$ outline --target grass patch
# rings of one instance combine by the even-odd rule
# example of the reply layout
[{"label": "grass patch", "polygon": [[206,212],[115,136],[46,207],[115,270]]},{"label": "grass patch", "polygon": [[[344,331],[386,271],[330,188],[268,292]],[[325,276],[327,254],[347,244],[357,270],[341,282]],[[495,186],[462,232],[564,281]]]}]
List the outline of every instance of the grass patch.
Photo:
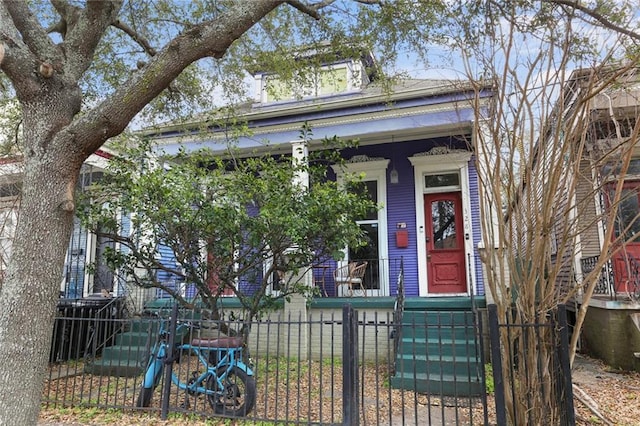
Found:
[{"label": "grass patch", "polygon": [[485,385],[487,394],[493,395],[495,391],[495,385],[493,375],[492,365],[490,363],[486,363],[488,364],[485,364]]}]

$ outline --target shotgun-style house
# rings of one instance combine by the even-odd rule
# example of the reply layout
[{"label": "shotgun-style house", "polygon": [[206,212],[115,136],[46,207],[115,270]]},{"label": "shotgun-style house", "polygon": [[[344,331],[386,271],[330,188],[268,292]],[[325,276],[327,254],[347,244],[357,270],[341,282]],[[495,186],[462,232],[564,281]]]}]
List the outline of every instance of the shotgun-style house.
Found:
[{"label": "shotgun-style house", "polygon": [[[319,287],[320,296],[307,303],[308,310],[339,311],[346,301],[362,311],[392,312],[400,300],[406,322],[449,324],[440,317],[427,319],[426,310],[456,312],[447,320],[474,326],[473,314],[485,304],[485,285],[478,250],[482,240],[478,176],[473,147],[479,127],[477,117],[484,117],[492,98],[491,87],[474,85],[458,80],[401,80],[389,90],[384,89],[367,70],[372,57],[366,55],[359,60],[347,59],[328,64],[316,72],[316,78],[306,87],[292,88],[267,71],[254,73],[255,97],[238,112],[250,131],[233,142],[242,155],[265,153],[295,157],[300,151],[322,149],[323,138],[358,139],[358,147],[341,150],[349,172],[363,173],[368,193],[383,208],[358,222],[368,235],[369,245],[360,249],[345,248],[345,259],[325,262],[312,268],[312,282]],[[218,121],[196,122],[145,130],[142,135],[153,140],[162,152],[170,155],[182,150],[196,150],[205,147],[223,156],[227,154],[227,129]],[[312,128],[312,139],[303,141],[299,137],[303,125]],[[451,378],[451,392],[464,392],[462,385]],[[340,170],[329,169],[330,178],[341,180]],[[443,348],[453,336],[437,337]],[[466,354],[477,354],[478,348],[466,346]],[[437,365],[443,360],[443,354],[434,354]],[[421,371],[427,363],[414,360]],[[479,393],[481,389],[469,388],[465,392]],[[407,345],[406,352],[416,351]]]},{"label": "shotgun-style house", "polygon": [[[573,72],[566,84],[565,115],[573,117],[572,126],[581,126],[572,142],[581,148],[565,150],[573,156],[580,155],[577,172],[567,176],[566,188],[576,188],[560,199],[568,205],[557,206],[555,221],[556,236],[571,235],[571,249],[555,260],[563,265],[556,284],[563,291],[572,291],[576,310],[584,303],[589,303],[581,335],[581,349],[601,359],[613,367],[629,370],[640,370],[640,241],[637,234],[640,229],[640,146],[638,142],[638,119],[640,115],[640,76],[636,67],[628,70],[608,69],[583,69]],[[604,91],[594,91],[603,82],[617,77],[617,82]],[[593,294],[587,301],[588,281],[592,277],[596,279]],[[540,155],[547,161],[570,161],[547,155]],[[567,112],[578,105],[583,105],[580,114]]]},{"label": "shotgun-style house", "polygon": [[[250,131],[236,141],[240,153],[247,156],[268,152],[275,155],[295,157],[300,151],[321,149],[324,138],[359,139],[358,147],[341,150],[348,172],[363,173],[368,194],[383,208],[358,222],[368,236],[369,246],[356,249],[345,247],[345,258],[314,266],[308,281],[319,287],[318,296],[297,306],[306,316],[321,311],[330,318],[331,312],[339,314],[346,301],[362,312],[378,314],[376,321],[387,324],[400,318],[409,327],[422,326],[423,340],[436,342],[437,350],[417,347],[415,333],[405,333],[391,351],[403,367],[393,379],[395,386],[431,391],[436,389],[446,394],[479,394],[484,391],[480,377],[482,366],[476,324],[477,311],[485,306],[485,283],[478,251],[482,240],[478,175],[473,147],[479,128],[478,117],[485,117],[492,98],[491,88],[458,80],[404,80],[387,89],[377,82],[374,74],[368,72],[372,57],[366,54],[358,60],[346,59],[322,66],[310,86],[292,89],[267,71],[254,74],[255,98],[238,111]],[[61,292],[64,299],[87,298],[95,294],[126,297],[129,310],[152,305],[168,295],[161,291],[129,288],[107,269],[87,267],[100,258],[100,250],[114,242],[102,241],[81,227],[78,220],[71,239]],[[227,129],[218,122],[195,121],[187,124],[171,125],[141,131],[166,154],[208,148],[223,155],[227,152]],[[139,353],[129,348],[108,347],[85,368],[97,374],[140,374],[139,358],[122,360],[122,353]],[[86,164],[81,181],[86,187],[99,178],[109,154],[101,153]],[[297,352],[313,354],[317,344],[305,330],[298,333],[299,345],[308,345]],[[313,130],[313,139],[302,141],[298,136],[305,125]],[[395,341],[381,334],[367,338],[389,346]],[[341,180],[340,170],[329,167],[329,178]],[[433,370],[430,378],[416,381],[416,373],[428,375],[427,368]],[[455,376],[455,370],[468,372],[462,378]],[[120,218],[126,233],[127,216]],[[171,253],[167,252],[164,261],[172,262]],[[459,326],[466,330],[453,333]],[[233,303],[231,297],[221,303]],[[188,283],[181,283],[187,292]]]},{"label": "shotgun-style house", "polygon": [[[383,297],[396,295],[400,258],[404,265],[404,292],[407,297],[468,299],[473,295],[484,295],[484,287],[477,247],[481,239],[477,172],[471,147],[476,129],[474,108],[485,108],[491,97],[489,89],[480,90],[460,81],[434,80],[409,80],[400,82],[388,92],[375,84],[362,61],[346,61],[329,65],[319,72],[315,87],[287,91],[281,83],[275,91],[274,76],[264,72],[255,75],[256,99],[240,114],[248,124],[250,135],[240,136],[236,146],[247,155],[258,152],[268,152],[277,155],[294,155],[302,143],[307,150],[321,149],[320,142],[325,138],[357,139],[360,146],[342,151],[349,171],[364,173],[368,194],[383,206],[377,213],[359,222],[372,243],[363,249],[353,250],[346,248],[346,262],[368,262],[362,274],[348,286],[339,285],[346,275],[333,272],[343,264],[328,265],[313,272],[316,282],[323,286],[321,293],[327,297]],[[227,151],[226,129],[218,124],[195,122],[190,125],[169,126],[145,132],[145,136],[152,138],[163,152],[172,154],[183,148],[194,150],[205,147],[224,155]],[[313,139],[303,143],[299,137],[300,131],[306,124],[313,130]],[[331,172],[334,179],[340,179],[339,173]]]}]

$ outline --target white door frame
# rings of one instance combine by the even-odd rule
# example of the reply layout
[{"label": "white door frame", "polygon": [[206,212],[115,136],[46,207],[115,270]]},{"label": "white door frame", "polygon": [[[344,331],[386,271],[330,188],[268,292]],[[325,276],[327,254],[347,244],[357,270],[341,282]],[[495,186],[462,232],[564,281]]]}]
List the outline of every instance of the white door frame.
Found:
[{"label": "white door frame", "polygon": [[[424,194],[428,193],[461,191],[462,195],[463,227],[465,256],[465,272],[467,276],[467,293],[457,294],[442,294],[438,293],[437,296],[467,295],[469,291],[475,291],[475,274],[469,274],[469,266],[474,265],[473,240],[470,195],[469,170],[469,162],[471,158],[471,153],[467,151],[461,151],[435,155],[419,154],[408,158],[414,168],[415,206],[416,218],[417,256],[419,287],[419,297],[436,296],[435,294],[429,294],[428,287],[428,275],[426,262],[425,229]],[[425,176],[439,173],[459,173],[460,183],[459,187],[425,188]],[[471,261],[469,265],[466,261],[469,257]]]}]

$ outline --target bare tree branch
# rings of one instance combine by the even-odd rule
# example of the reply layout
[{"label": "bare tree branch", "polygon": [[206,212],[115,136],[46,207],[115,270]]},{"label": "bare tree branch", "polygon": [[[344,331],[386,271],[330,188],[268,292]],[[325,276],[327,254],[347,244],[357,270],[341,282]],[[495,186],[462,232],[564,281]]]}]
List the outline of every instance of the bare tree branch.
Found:
[{"label": "bare tree branch", "polygon": [[298,10],[308,15],[317,20],[319,20],[320,16],[317,12],[317,8],[313,6],[310,6],[300,1],[296,0],[287,0],[286,3]]},{"label": "bare tree branch", "polygon": [[120,29],[132,38],[136,43],[140,45],[149,56],[155,56],[157,52],[155,48],[153,48],[146,38],[142,37],[141,35],[128,25],[120,20],[116,20],[111,24],[116,28]]}]

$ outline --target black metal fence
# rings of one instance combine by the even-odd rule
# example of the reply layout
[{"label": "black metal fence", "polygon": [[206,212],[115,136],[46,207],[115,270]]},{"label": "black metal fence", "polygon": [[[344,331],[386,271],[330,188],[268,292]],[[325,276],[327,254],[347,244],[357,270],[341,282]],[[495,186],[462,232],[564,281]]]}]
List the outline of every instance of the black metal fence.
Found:
[{"label": "black metal fence", "polygon": [[[251,421],[283,422],[289,424],[414,425],[484,424],[487,416],[482,396],[485,391],[484,375],[478,373],[484,366],[465,367],[457,373],[452,363],[468,360],[469,342],[478,336],[456,335],[458,325],[451,322],[451,313],[436,313],[422,321],[413,320],[402,325],[402,341],[411,348],[398,363],[399,354],[393,347],[398,327],[391,312],[383,314],[360,313],[347,306],[331,315],[321,313],[305,318],[294,315],[272,316],[252,324],[248,348],[257,386],[256,406],[245,418]],[[157,336],[159,318],[141,318],[119,319],[108,316],[90,318],[71,310],[61,310],[52,343],[52,355],[43,400],[47,406],[77,406],[140,410],[136,404],[150,350]],[[166,390],[169,411],[211,417],[218,416],[206,397],[180,390],[163,378],[158,385],[146,410],[161,412],[162,395]],[[213,338],[220,336],[224,326],[239,329],[243,324],[228,319],[224,324],[206,319],[198,312],[182,312],[195,326],[190,333],[174,337],[185,342],[204,337]],[[188,353],[181,353],[173,365],[175,378],[186,383],[193,379],[199,365],[198,360]],[[426,327],[432,330],[441,328],[442,334],[465,342],[461,353],[448,337],[424,337]],[[453,375],[458,383],[449,389],[443,380]],[[473,381],[471,391],[461,384]]]},{"label": "black metal fence", "polygon": [[115,338],[122,330],[124,324],[121,320],[125,315],[126,306],[123,298],[102,298],[60,299],[57,306],[57,313],[55,321],[50,352],[50,362],[56,362],[80,359],[84,357],[91,357],[99,354],[103,347],[112,343]]},{"label": "black metal fence", "polygon": [[507,312],[501,320],[496,305],[489,305],[488,309],[493,376],[495,386],[496,420],[499,426],[510,424],[515,425],[552,424],[571,426],[575,425],[571,371],[569,356],[569,328],[567,322],[566,306],[562,305],[531,322],[518,322],[516,312]]}]

